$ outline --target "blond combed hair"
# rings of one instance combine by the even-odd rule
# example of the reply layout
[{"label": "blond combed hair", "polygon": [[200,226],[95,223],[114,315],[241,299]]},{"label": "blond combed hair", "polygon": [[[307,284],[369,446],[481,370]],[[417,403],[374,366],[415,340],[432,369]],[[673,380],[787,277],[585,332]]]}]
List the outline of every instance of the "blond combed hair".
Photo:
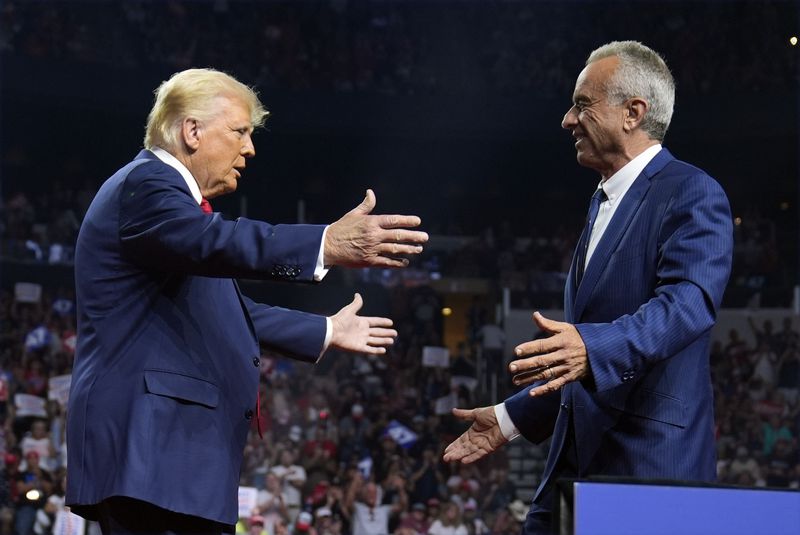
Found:
[{"label": "blond combed hair", "polygon": [[217,101],[221,97],[238,99],[248,106],[253,128],[261,127],[269,113],[263,106],[254,90],[226,73],[212,69],[189,69],[174,74],[167,80],[161,83],[155,91],[155,100],[148,117],[143,146],[148,149],[159,147],[169,151],[176,151],[179,145],[179,137],[183,120],[190,117],[201,121],[208,121],[220,112]]}]

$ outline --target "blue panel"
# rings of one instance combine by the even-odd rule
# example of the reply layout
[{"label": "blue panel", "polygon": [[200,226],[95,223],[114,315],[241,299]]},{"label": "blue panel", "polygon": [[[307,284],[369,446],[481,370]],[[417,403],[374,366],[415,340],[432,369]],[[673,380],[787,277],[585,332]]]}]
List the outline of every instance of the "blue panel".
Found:
[{"label": "blue panel", "polygon": [[790,491],[677,486],[663,486],[575,482],[574,507],[574,535],[780,535],[800,535],[800,492]]}]

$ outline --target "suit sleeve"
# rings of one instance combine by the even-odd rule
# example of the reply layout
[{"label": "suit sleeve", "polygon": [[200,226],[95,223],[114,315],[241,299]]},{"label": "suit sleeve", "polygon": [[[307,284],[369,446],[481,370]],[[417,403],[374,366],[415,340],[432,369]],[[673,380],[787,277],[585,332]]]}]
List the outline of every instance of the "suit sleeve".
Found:
[{"label": "suit sleeve", "polygon": [[224,220],[219,214],[207,215],[200,210],[190,195],[179,186],[177,172],[158,162],[143,164],[128,176],[123,186],[120,199],[119,237],[124,255],[133,263],[153,270],[203,276],[312,281],[324,229],[324,225],[271,225],[263,222],[242,218],[232,221]]},{"label": "suit sleeve", "polygon": [[272,350],[292,358],[307,362],[317,362],[321,354],[326,333],[326,320],[324,316],[257,303],[243,295],[242,298],[247,308],[260,342]]},{"label": "suit sleeve", "polygon": [[731,215],[727,198],[718,183],[705,174],[689,176],[677,187],[667,207],[658,235],[658,264],[656,268],[657,281],[653,297],[631,314],[624,315],[609,323],[586,323],[575,325],[586,346],[593,379],[593,388],[602,391],[616,387],[624,381],[640,377],[651,364],[676,354],[712,327],[730,274],[733,244]]},{"label": "suit sleeve", "polygon": [[559,411],[560,391],[553,392],[545,395],[532,398],[529,394],[530,390],[543,383],[537,382],[518,392],[504,401],[507,412],[520,434],[529,441],[533,443],[539,443],[549,438],[552,434]]}]

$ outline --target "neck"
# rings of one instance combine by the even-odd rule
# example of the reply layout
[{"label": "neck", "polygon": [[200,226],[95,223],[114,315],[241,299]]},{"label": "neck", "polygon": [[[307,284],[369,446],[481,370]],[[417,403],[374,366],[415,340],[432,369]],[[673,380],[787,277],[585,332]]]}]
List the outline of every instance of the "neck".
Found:
[{"label": "neck", "polygon": [[616,173],[631,161],[641,154],[647,149],[660,143],[660,141],[647,138],[631,143],[623,147],[621,151],[607,169],[600,171],[602,181],[605,181]]}]

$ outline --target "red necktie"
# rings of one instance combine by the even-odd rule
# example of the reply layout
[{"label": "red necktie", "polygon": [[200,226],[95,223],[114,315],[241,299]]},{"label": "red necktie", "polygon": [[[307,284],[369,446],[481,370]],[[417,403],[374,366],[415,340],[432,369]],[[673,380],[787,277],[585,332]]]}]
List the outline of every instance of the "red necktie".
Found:
[{"label": "red necktie", "polygon": [[209,202],[206,198],[202,198],[200,205],[201,210],[206,214],[210,214],[214,212]]},{"label": "red necktie", "polygon": [[261,414],[260,391],[259,387],[257,394],[256,424],[257,430],[260,438],[263,439],[263,428],[265,427],[265,423]]}]

